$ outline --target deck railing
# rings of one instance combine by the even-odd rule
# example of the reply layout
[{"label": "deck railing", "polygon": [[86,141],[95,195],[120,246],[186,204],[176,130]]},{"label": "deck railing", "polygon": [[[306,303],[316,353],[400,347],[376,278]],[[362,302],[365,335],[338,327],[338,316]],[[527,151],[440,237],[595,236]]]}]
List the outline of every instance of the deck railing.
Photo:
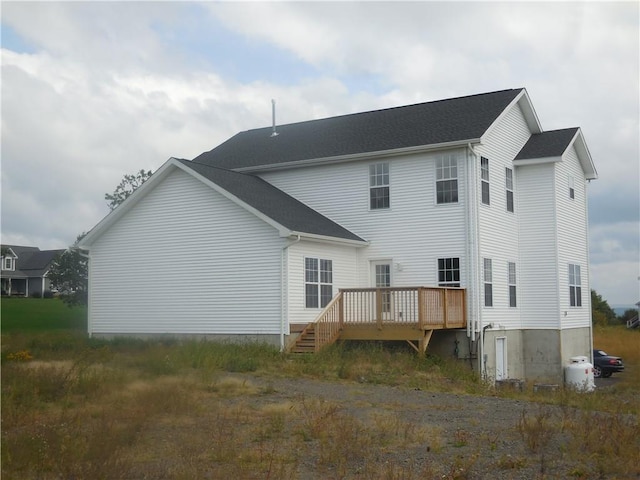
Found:
[{"label": "deck railing", "polygon": [[343,323],[348,324],[376,324],[381,328],[383,324],[390,323],[397,325],[416,325],[420,329],[447,328],[462,328],[466,326],[466,299],[465,290],[461,288],[431,287],[388,287],[386,288],[341,289],[343,308]]},{"label": "deck railing", "polygon": [[306,328],[315,328],[315,351],[336,340],[344,326],[368,326],[375,325],[382,330],[385,325],[410,326],[423,330],[454,328],[464,328],[466,324],[466,291],[461,288],[429,287],[390,287],[384,288],[342,289],[323,310],[313,323]]}]

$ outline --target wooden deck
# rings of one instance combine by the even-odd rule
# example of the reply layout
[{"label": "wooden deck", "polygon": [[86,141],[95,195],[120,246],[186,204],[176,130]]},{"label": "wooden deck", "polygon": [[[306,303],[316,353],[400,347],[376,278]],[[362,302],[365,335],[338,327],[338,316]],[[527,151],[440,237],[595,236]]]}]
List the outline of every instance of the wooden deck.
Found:
[{"label": "wooden deck", "polygon": [[292,348],[291,352],[315,352],[339,339],[346,340],[404,340],[423,355],[435,329],[457,329],[466,327],[466,290],[459,288],[429,287],[392,287],[387,288],[341,289],[315,320],[304,328]]}]

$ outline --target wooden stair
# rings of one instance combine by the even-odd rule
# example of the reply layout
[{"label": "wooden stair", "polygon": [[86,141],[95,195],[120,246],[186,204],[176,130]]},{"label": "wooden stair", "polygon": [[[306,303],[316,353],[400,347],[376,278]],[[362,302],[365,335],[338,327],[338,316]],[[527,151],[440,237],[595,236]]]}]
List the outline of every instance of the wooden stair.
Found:
[{"label": "wooden stair", "polygon": [[291,347],[290,352],[293,353],[316,353],[315,323],[310,323],[305,327],[296,340],[294,345]]}]

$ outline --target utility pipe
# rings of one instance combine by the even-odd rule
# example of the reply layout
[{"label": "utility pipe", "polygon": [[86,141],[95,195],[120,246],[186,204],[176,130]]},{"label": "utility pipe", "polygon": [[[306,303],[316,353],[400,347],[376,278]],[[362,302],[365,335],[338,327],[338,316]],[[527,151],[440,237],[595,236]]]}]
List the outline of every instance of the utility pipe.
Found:
[{"label": "utility pipe", "polygon": [[283,352],[285,351],[285,332],[284,334],[285,324],[286,298],[285,281],[286,283],[285,274],[285,255],[290,247],[297,243],[301,242],[301,236],[298,234],[296,239],[288,243],[282,248],[281,253],[281,312],[280,335],[280,351]]}]

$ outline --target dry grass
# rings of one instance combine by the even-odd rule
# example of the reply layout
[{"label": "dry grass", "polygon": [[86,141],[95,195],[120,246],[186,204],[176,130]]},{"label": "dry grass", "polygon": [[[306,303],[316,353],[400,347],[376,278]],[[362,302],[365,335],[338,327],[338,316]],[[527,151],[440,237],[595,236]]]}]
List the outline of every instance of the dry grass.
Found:
[{"label": "dry grass", "polygon": [[[285,397],[269,385],[269,379],[288,377],[314,377],[330,380],[404,386],[424,390],[482,394],[489,390],[462,366],[435,359],[421,360],[411,353],[375,346],[337,347],[314,357],[287,357],[263,346],[233,346],[197,343],[180,344],[129,341],[89,342],[41,336],[35,344],[10,338],[11,351],[3,345],[2,384],[2,474],[4,478],[38,479],[79,478],[113,479],[124,478],[236,478],[241,479],[336,478],[401,479],[435,478],[454,479],[475,478],[481,462],[514,477],[532,466],[542,479],[550,468],[549,459],[560,454],[569,467],[560,473],[575,478],[627,478],[640,475],[640,435],[637,400],[640,393],[638,335],[619,329],[598,329],[595,344],[624,358],[628,368],[613,389],[583,396],[564,389],[543,398],[530,391],[516,394],[523,400],[535,400],[540,407],[525,409],[516,425],[503,425],[505,435],[512,435],[521,442],[511,455],[495,453],[501,439],[490,433],[476,438],[474,429],[482,424],[481,418],[447,432],[427,421],[412,421],[397,404],[373,405],[361,400],[349,411],[343,404],[314,397]],[[238,372],[252,372],[253,378],[261,378],[260,386]],[[457,415],[453,408],[443,404],[439,409]],[[27,352],[12,358],[7,358],[11,352]]]}]

